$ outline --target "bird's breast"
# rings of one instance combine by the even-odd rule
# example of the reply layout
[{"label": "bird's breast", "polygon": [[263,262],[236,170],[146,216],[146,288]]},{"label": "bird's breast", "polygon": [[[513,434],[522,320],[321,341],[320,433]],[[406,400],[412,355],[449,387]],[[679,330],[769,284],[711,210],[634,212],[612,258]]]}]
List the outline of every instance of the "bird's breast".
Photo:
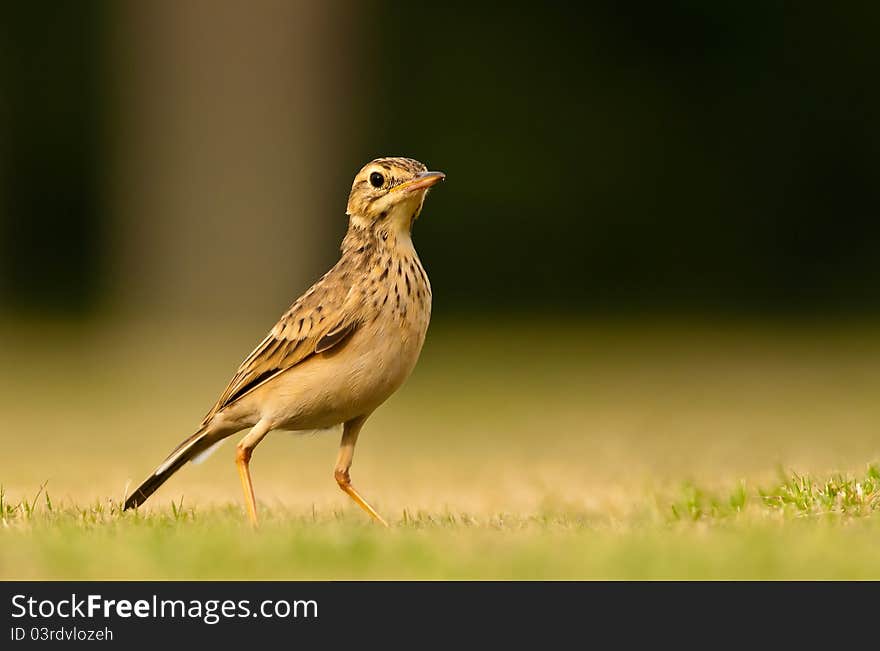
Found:
[{"label": "bird's breast", "polygon": [[367,299],[367,311],[371,316],[364,325],[358,341],[351,341],[357,346],[363,346],[362,357],[373,366],[372,373],[365,370],[365,375],[375,378],[384,390],[395,390],[409,375],[417,362],[426,336],[431,314],[431,287],[426,273],[414,250],[410,249],[402,252],[392,252],[380,257],[371,274]]},{"label": "bird's breast", "polygon": [[307,429],[330,426],[373,411],[403,384],[416,365],[425,339],[431,313],[431,291],[425,271],[414,252],[410,255],[390,256],[379,260],[358,290],[363,292],[364,308],[360,325],[346,342],[314,357],[281,376],[273,385],[270,401],[271,420],[283,429]]}]

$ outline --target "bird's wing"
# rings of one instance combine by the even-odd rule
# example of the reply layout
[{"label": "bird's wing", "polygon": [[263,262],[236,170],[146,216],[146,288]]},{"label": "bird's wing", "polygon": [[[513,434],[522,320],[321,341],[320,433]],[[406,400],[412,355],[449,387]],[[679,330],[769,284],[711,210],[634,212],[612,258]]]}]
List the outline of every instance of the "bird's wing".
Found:
[{"label": "bird's wing", "polygon": [[349,274],[336,274],[332,270],[291,306],[266,337],[242,363],[215,405],[204,419],[205,424],[218,412],[273,377],[297,365],[312,356],[343,344],[363,321],[363,296],[349,279]]}]

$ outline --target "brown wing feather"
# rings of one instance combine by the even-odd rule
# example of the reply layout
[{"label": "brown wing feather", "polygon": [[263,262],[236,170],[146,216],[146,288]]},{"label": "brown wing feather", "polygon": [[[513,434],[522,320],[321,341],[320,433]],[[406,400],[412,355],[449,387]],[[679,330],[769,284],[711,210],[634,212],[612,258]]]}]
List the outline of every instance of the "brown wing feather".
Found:
[{"label": "brown wing feather", "polygon": [[205,424],[217,413],[274,376],[299,364],[312,356],[344,343],[362,321],[364,304],[362,294],[352,291],[353,275],[345,272],[337,265],[289,308],[266,337],[242,363],[215,405],[205,417]]},{"label": "brown wing feather", "polygon": [[321,353],[337,346],[353,333],[359,324],[350,322],[344,322],[338,327],[324,334],[315,344],[315,353]]}]

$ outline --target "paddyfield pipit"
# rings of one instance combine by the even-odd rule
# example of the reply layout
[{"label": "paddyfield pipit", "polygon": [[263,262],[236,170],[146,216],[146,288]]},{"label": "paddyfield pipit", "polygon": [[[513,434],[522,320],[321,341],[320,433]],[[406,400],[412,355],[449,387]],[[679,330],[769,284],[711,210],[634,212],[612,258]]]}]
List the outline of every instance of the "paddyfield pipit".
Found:
[{"label": "paddyfield pipit", "polygon": [[125,509],[139,506],[179,468],[235,432],[251,428],[237,445],[235,458],[251,522],[257,523],[256,502],[248,464],[254,449],[271,430],[277,429],[293,431],[323,429],[343,424],[343,432],[334,472],[339,487],[377,521],[388,525],[351,484],[350,472],[355,444],[367,417],[403,383],[415,366],[425,339],[431,311],[431,286],[411,240],[411,226],[420,213],[428,189],[445,178],[444,173],[428,171],[422,163],[409,158],[379,158],[362,167],[354,179],[347,207],[349,226],[342,243],[340,260],[287,310],[265,338],[243,362],[194,435],[182,442],[126,500]]}]

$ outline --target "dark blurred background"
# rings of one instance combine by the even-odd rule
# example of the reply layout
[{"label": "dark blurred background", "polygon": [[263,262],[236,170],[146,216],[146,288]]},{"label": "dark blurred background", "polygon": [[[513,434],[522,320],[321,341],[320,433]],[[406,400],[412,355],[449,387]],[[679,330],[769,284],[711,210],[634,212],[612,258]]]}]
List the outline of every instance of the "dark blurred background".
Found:
[{"label": "dark blurred background", "polygon": [[255,310],[270,320],[333,261],[346,223],[344,209],[351,178],[363,163],[379,155],[410,155],[448,173],[446,186],[433,193],[416,228],[416,243],[434,282],[437,314],[475,309],[586,311],[787,312],[832,314],[876,311],[880,304],[880,184],[880,86],[877,82],[880,5],[757,2],[529,3],[515,8],[469,2],[159,2],[7,3],[0,26],[0,275],[4,310],[87,314],[105,310],[160,310],[163,314],[217,312]]}]

